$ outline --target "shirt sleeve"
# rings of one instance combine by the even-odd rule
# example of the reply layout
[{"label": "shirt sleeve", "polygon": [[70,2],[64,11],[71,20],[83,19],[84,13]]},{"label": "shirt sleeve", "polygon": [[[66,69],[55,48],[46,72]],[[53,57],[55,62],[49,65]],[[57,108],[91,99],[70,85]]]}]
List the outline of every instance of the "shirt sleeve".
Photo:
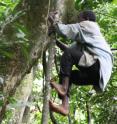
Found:
[{"label": "shirt sleeve", "polygon": [[56,24],[56,29],[58,34],[68,39],[72,40],[76,40],[76,36],[77,36],[79,32],[79,28],[77,23],[75,24],[66,24],[68,25],[62,24]]}]

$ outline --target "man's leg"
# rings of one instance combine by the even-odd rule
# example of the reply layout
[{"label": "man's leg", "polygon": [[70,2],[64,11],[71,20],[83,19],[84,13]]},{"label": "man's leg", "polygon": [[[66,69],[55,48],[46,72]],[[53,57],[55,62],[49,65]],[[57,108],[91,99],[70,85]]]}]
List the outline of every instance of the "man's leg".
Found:
[{"label": "man's leg", "polygon": [[71,72],[73,63],[72,62],[72,57],[69,49],[67,49],[62,56],[61,59],[60,71],[59,82],[61,84],[58,84],[54,82],[50,82],[52,86],[53,87],[55,88],[59,95],[62,101],[62,104],[58,106],[58,105],[55,104],[50,101],[50,109],[55,112],[59,113],[63,115],[68,115],[69,111],[69,105],[67,93],[69,84],[69,79]]},{"label": "man's leg", "polygon": [[62,97],[62,104],[61,105],[57,105],[51,101],[50,100],[49,104],[51,111],[53,111],[61,114],[65,116],[69,114],[69,104],[68,99],[69,99],[67,95],[66,95]]},{"label": "man's leg", "polygon": [[78,63],[79,60],[82,54],[82,53],[78,51],[79,49],[78,50],[77,45],[74,46],[76,47],[67,48],[69,49],[65,50],[64,54],[62,55],[60,69],[60,79],[59,83],[61,84],[54,83],[56,82],[51,82],[52,87],[54,87],[59,94],[59,95],[62,100],[62,104],[59,106],[55,105],[54,103],[50,102],[50,109],[55,112],[60,113],[64,115],[67,115],[69,112],[68,94],[69,84],[70,77],[72,69],[72,66],[77,63]]},{"label": "man's leg", "polygon": [[67,76],[62,79],[62,84],[54,83],[56,82],[52,81],[50,82],[51,86],[55,88],[58,93],[61,97],[66,95],[67,93],[68,88],[69,84],[69,76],[68,78]]},{"label": "man's leg", "polygon": [[71,73],[69,84],[69,89],[71,86],[71,84],[73,84],[81,86],[87,85],[91,85],[95,87],[99,87],[99,78],[100,78],[99,74],[99,70],[100,66],[99,67],[99,62],[97,59],[96,64],[95,62],[92,66],[88,67],[84,67],[78,66],[78,69],[80,70],[73,70]]},{"label": "man's leg", "polygon": [[[75,70],[74,69],[71,73],[70,79],[65,82],[63,83],[65,84],[60,85],[62,84],[57,84],[55,83],[53,84],[57,86],[55,86],[57,91],[58,91],[59,95],[60,99],[61,97],[62,103],[61,105],[57,105],[53,103],[50,101],[50,109],[55,112],[59,113],[63,115],[68,115],[69,111],[69,104],[68,99],[70,95],[70,88],[72,84],[81,85],[92,85],[91,81],[90,83],[90,78],[88,76],[87,72],[83,71]],[[60,92],[62,92],[58,90],[60,89],[58,88],[62,88],[60,90],[64,87],[67,87],[67,90],[65,95],[62,94],[62,97]]]},{"label": "man's leg", "polygon": [[[67,88],[67,93],[66,95],[61,97],[62,101],[62,104],[58,106],[55,104],[51,102],[50,101],[50,106],[51,110],[55,112],[60,113],[63,115],[67,115],[69,112],[69,107],[68,98],[70,94],[69,95],[70,88],[72,84],[81,85],[92,85],[98,87],[99,83],[99,65],[98,60],[95,64],[90,67],[85,68],[83,67],[79,67],[79,70],[75,70],[71,71],[71,73],[69,81],[67,85],[68,89]],[[61,84],[60,86],[62,86]]]},{"label": "man's leg", "polygon": [[60,70],[59,83],[59,84],[56,83],[52,81],[50,82],[52,86],[53,87],[54,87],[59,94],[61,96],[67,95],[66,94],[68,90],[69,82],[70,74],[71,76],[72,67],[74,64],[78,64],[78,63],[80,59],[83,54],[81,50],[81,46],[79,44],[79,46],[76,44],[73,45],[69,48],[67,48],[61,58]]}]

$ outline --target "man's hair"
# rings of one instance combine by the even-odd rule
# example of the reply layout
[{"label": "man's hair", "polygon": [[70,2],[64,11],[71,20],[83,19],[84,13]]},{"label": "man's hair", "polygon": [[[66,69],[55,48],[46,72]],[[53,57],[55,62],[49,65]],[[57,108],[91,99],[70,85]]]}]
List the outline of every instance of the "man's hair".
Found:
[{"label": "man's hair", "polygon": [[96,17],[95,13],[91,10],[85,10],[81,12],[80,11],[79,17],[81,17],[85,20],[94,21],[95,22],[96,21]]}]

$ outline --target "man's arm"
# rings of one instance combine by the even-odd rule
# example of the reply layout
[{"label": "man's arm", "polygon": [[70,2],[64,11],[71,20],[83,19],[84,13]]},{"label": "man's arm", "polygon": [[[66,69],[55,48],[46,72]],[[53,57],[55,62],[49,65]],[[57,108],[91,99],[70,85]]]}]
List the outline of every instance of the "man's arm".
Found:
[{"label": "man's arm", "polygon": [[63,43],[58,40],[56,40],[56,45],[63,51],[64,51],[69,47],[67,45]]},{"label": "man's arm", "polygon": [[58,13],[54,12],[52,14],[51,12],[48,18],[48,19],[51,24],[51,26],[49,26],[54,28],[52,29],[51,34],[52,32],[56,32],[61,36],[66,37],[68,39],[75,41],[77,36],[78,36],[79,30],[79,24],[78,23],[74,24],[69,24],[65,25],[67,24],[62,24],[55,21],[55,15]]},{"label": "man's arm", "polygon": [[76,36],[78,36],[79,30],[79,24],[78,23],[74,24],[70,24],[64,25],[66,24],[58,24],[60,23],[54,25],[54,26],[56,30],[56,31],[59,35],[71,40],[75,41],[76,40]]}]

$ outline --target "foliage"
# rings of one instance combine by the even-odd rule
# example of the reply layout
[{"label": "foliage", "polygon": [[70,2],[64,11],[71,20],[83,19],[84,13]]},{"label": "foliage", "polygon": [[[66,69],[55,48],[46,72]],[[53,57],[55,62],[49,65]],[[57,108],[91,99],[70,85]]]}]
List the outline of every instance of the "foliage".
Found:
[{"label": "foliage", "polygon": [[28,36],[29,36],[28,32],[24,25],[19,21],[17,20],[25,14],[25,12],[24,10],[20,11],[15,11],[15,8],[16,6],[19,2],[19,0],[3,0],[5,1],[0,0],[0,7],[1,5],[0,10],[0,54],[1,58],[3,58],[10,59],[14,57],[14,50],[12,50],[13,47],[17,45],[20,50],[21,48],[22,55],[24,55],[24,58],[28,59],[29,43]]},{"label": "foliage", "polygon": [[[96,124],[100,123],[103,124],[110,124],[110,123],[114,124],[117,122],[116,117],[117,116],[116,113],[117,109],[116,106],[117,102],[116,98],[117,94],[116,90],[117,86],[116,88],[117,75],[116,77],[117,69],[116,71],[117,65],[115,64],[114,64],[113,73],[110,81],[108,84],[106,91],[102,94],[91,96],[90,95],[90,99],[87,101],[89,102],[91,107],[89,108],[91,109],[92,121]],[[93,6],[89,3],[92,1],[88,2],[87,6],[91,9],[93,8],[96,13],[97,17],[97,20],[101,28],[102,33],[103,33],[107,40],[110,44],[112,48],[117,48],[117,40],[116,42],[117,36],[117,25],[116,16],[117,6],[111,3],[104,2],[100,4],[96,4],[97,5]],[[83,90],[83,88],[80,89],[81,94],[77,95],[80,97],[79,104],[82,103],[83,103],[84,108],[78,107],[83,111],[84,109],[86,114],[85,106],[83,102],[84,101],[86,102],[88,97],[87,96],[87,91]],[[83,98],[83,101],[81,101],[81,98],[82,96],[84,94],[86,94],[86,97]],[[114,54],[113,52],[113,54],[116,59],[116,53]],[[96,1],[93,1],[92,3],[93,5]],[[116,60],[115,58],[115,63],[116,63],[117,58]],[[86,120],[86,115],[85,117],[85,122]],[[82,120],[80,123],[81,123],[84,121]],[[100,3],[99,2],[99,1],[96,2]],[[88,6],[91,5],[91,7]],[[78,0],[76,3],[77,4]],[[82,5],[83,7],[83,4]],[[83,91],[83,94],[82,93]]]},{"label": "foliage", "polygon": [[[58,123],[59,124],[67,124],[71,122],[73,124],[86,124],[87,122],[87,116],[86,103],[90,104],[89,105],[91,117],[91,121],[95,124],[116,124],[117,122],[116,116],[117,116],[117,81],[117,54],[115,51],[113,54],[115,59],[113,71],[113,73],[110,81],[105,92],[101,94],[96,94],[92,92],[92,87],[88,86],[89,87],[81,87],[73,86],[71,90],[70,101],[70,113],[69,117],[65,117],[61,116],[58,114],[54,114],[55,117]],[[6,62],[8,62],[12,59],[16,57],[17,57],[15,51],[19,49],[20,49],[21,53],[20,53],[22,58],[24,62],[29,60],[29,52],[31,48],[30,35],[29,31],[25,27],[20,20],[21,17],[25,15],[25,11],[24,10],[20,11],[15,11],[15,8],[20,1],[18,0],[0,0],[0,66],[2,73],[4,69]],[[86,0],[79,1],[81,0],[75,0],[75,6],[78,11],[85,9],[93,9],[95,12],[97,16],[97,20],[101,28],[101,30],[107,40],[111,46],[112,48],[116,48],[117,50],[117,18],[116,14],[117,10],[117,5],[115,5],[116,1],[117,0],[111,1],[113,0],[92,0],[94,1],[89,0],[85,1]],[[43,69],[40,61],[37,68],[39,69],[35,71],[35,78],[33,86],[32,97],[33,104],[31,108],[31,113],[32,123],[37,124],[41,123],[40,120],[41,120],[42,110],[43,88],[42,84],[43,80]],[[60,104],[60,100],[58,98],[56,92],[55,93],[52,89],[52,96],[53,100]],[[8,123],[12,114],[12,112],[8,110],[6,113],[6,119],[4,123]],[[60,56],[61,52],[58,48],[57,51],[57,57],[56,59],[58,67],[60,63]],[[56,76],[56,80],[58,83],[58,79],[56,75],[58,74],[55,68],[53,68],[53,77]],[[3,95],[4,94],[0,93],[0,106],[4,105],[3,104]],[[64,42],[65,42],[69,44],[72,41],[66,41],[66,39],[59,38]],[[10,103],[11,103],[15,102],[13,98],[9,98]],[[50,124],[51,124],[51,120],[50,119]]]},{"label": "foliage", "polygon": [[[25,26],[23,24],[22,26],[21,17],[25,15],[25,11],[24,10],[18,11],[16,11],[16,7],[20,1],[21,0],[0,0],[0,77],[4,77],[7,76],[8,73],[12,73],[10,72],[8,72],[9,65],[11,65],[8,63],[13,63],[10,61],[16,61],[19,59],[17,58],[22,59],[22,62],[25,63],[29,58],[29,50],[31,47],[29,44],[29,38],[28,40],[29,34]],[[3,123],[8,123],[9,119],[10,120],[12,113],[12,112],[11,108],[7,110],[5,114],[5,119]],[[1,107],[4,103],[3,104],[5,94],[2,93],[4,92],[0,92],[0,109],[1,111]],[[14,98],[10,97],[9,96],[8,102],[12,104],[15,102]],[[1,81],[0,84],[0,91],[4,90],[3,89],[3,86],[1,86],[5,84],[1,84]],[[4,78],[3,80],[5,80]]]},{"label": "foliage", "polygon": [[106,4],[102,5],[98,5],[98,9],[96,10],[95,8],[94,12],[95,11],[97,15],[97,19],[101,27],[101,29],[104,35],[112,47],[113,47],[117,48],[117,46],[115,46],[115,45],[117,41],[116,42],[117,37],[116,32],[117,34],[117,27],[116,29],[117,25],[117,20],[116,22],[117,18],[116,14],[117,8],[117,6],[113,4],[104,3]]},{"label": "foliage", "polygon": [[94,1],[88,0],[80,0],[82,1],[78,0],[75,0],[75,5],[76,9],[80,10],[87,9],[91,9],[95,8],[100,4],[105,4],[107,2],[112,2],[112,0],[92,0]]}]

